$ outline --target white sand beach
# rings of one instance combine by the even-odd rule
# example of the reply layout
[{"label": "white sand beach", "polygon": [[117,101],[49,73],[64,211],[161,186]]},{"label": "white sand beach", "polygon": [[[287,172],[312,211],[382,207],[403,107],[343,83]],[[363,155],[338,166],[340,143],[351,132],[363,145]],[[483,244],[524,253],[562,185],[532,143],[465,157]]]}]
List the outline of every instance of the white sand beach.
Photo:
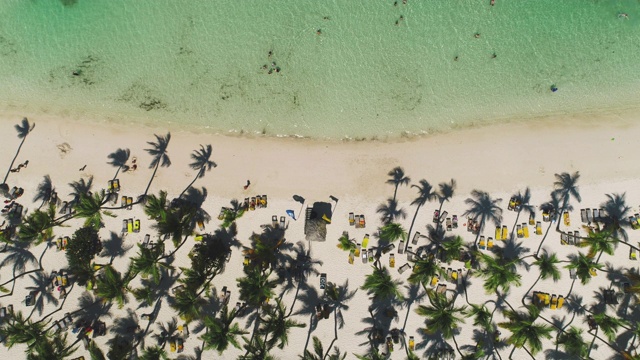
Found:
[{"label": "white sand beach", "polygon": [[[640,212],[640,169],[637,165],[637,141],[640,137],[640,121],[632,115],[612,115],[610,119],[576,122],[569,119],[544,119],[527,123],[518,122],[467,129],[421,138],[385,142],[379,141],[323,142],[306,139],[219,136],[176,129],[101,123],[59,118],[45,114],[0,114],[1,165],[8,168],[20,143],[13,128],[25,115],[35,127],[22,145],[15,165],[29,161],[28,166],[8,176],[7,185],[22,187],[25,193],[17,201],[24,206],[23,217],[37,209],[41,202],[31,202],[44,175],[49,175],[61,200],[71,200],[69,183],[93,176],[93,192],[106,187],[118,169],[108,164],[108,155],[119,148],[129,148],[138,169],[119,173],[120,194],[137,198],[144,190],[153,172],[147,142],[171,131],[168,153],[172,166],[159,168],[149,191],[150,195],[166,189],[169,200],[177,197],[194,178],[197,172],[189,167],[191,152],[211,143],[216,166],[193,185],[209,193],[202,207],[213,218],[200,233],[214,232],[221,224],[216,215],[233,200],[267,194],[268,207],[249,211],[237,220],[237,240],[249,247],[252,233],[261,233],[261,225],[270,224],[272,216],[286,216],[286,210],[293,210],[299,220],[286,217],[286,243],[301,243],[320,264],[316,270],[327,275],[327,281],[358,291],[342,311],[345,321],[333,345],[351,359],[370,350],[366,334],[360,334],[368,325],[370,298],[360,287],[373,268],[359,259],[349,265],[348,253],[335,247],[344,230],[359,243],[369,233],[373,246],[378,240],[376,235],[382,223],[376,208],[395,194],[387,173],[399,165],[411,179],[409,186],[399,186],[396,198],[408,217],[397,221],[408,231],[416,209],[411,203],[418,192],[410,186],[425,178],[435,187],[454,178],[457,184],[453,198],[443,204],[442,210],[459,217],[459,227],[446,235],[459,235],[471,247],[477,237],[466,230],[465,201],[474,189],[485,191],[494,199],[502,198],[503,224],[511,231],[518,213],[506,210],[511,196],[529,186],[537,222],[542,220],[541,204],[549,200],[556,174],[579,172],[580,204],[572,199],[571,226],[560,225],[560,231],[579,231],[582,237],[587,235],[579,216],[582,208],[602,208],[608,194],[625,194],[630,216]],[[288,309],[295,302],[292,318],[307,327],[291,329],[284,349],[275,348],[269,353],[280,359],[295,359],[307,349],[313,352],[312,337],[318,336],[326,352],[334,337],[334,317],[317,322],[301,296],[321,293],[317,274],[307,277],[308,292],[303,286],[296,299],[295,287],[281,296]],[[599,311],[597,294],[610,287],[619,293],[620,306],[606,306],[607,315],[623,314],[637,331],[638,316],[632,295],[622,293],[623,274],[638,264],[629,258],[629,246],[618,245],[614,255],[603,254],[599,262],[616,270],[609,274],[599,271],[586,286],[576,281],[571,293],[582,297],[582,305],[591,311]],[[415,354],[425,359],[443,342],[440,333],[424,334],[424,318],[415,313],[416,306],[429,304],[424,296],[408,307],[407,279],[411,270],[399,275],[398,268],[407,263],[406,254],[398,254],[396,242],[395,268],[389,268],[389,254],[383,254],[379,260],[401,284],[400,289],[407,299],[393,303],[399,318],[379,321],[390,324],[386,331],[396,328],[415,338]],[[106,354],[118,319],[135,318],[144,337],[137,350],[157,344],[151,335],[159,333],[157,323],[165,323],[178,314],[168,305],[172,292],[167,292],[156,318],[150,323],[141,317],[153,309],[141,306],[129,293],[128,302],[121,310],[113,303],[108,314],[101,317],[108,329],[107,334],[92,339]],[[145,234],[158,238],[141,205],[134,205],[132,210],[113,210],[115,217],[105,216],[99,234],[103,241],[119,237],[123,219],[141,219],[141,231],[122,237],[122,251],[113,258],[114,269],[125,272]],[[448,293],[458,307],[497,299],[495,294],[486,294],[480,278],[458,261],[440,265],[461,270],[468,283],[466,297],[463,288],[447,281]],[[304,235],[304,209],[317,201],[332,204],[332,214],[325,242],[307,242]],[[218,294],[224,286],[230,290],[230,307],[240,301],[236,278],[243,277],[243,252],[235,247],[225,270],[210,283]],[[31,319],[59,320],[68,312],[76,315],[85,288],[74,283],[71,275],[65,303],[45,303],[42,313],[35,311]],[[65,253],[45,243],[27,248],[38,259],[42,255],[42,274],[68,267]],[[17,278],[12,295],[0,295],[0,307],[11,305],[26,316],[33,310],[23,301],[33,283],[28,275]],[[522,278],[521,286],[512,288],[505,299],[518,310],[524,310],[521,300],[538,277],[538,267],[517,266]],[[565,262],[570,255],[589,250],[562,244],[553,223],[542,247]],[[549,279],[538,281],[533,290],[566,296],[572,283],[564,263],[560,263],[562,277],[557,283]],[[466,353],[476,344],[478,328],[469,316],[456,332],[457,345]],[[410,236],[416,231],[424,234],[440,204],[435,200],[421,207]],[[184,355],[195,355],[205,329],[197,320],[189,324],[190,334],[184,340]],[[573,318],[573,307],[566,303],[562,309],[542,308],[541,317],[565,325]],[[522,248],[520,258],[534,253],[545,236],[535,234],[534,226],[529,226],[529,238],[515,238]],[[174,256],[175,278],[183,267],[190,267],[189,252],[196,242],[192,235]],[[600,339],[595,340],[589,357],[602,360],[620,355]],[[201,354],[203,359],[236,359],[246,351],[230,347],[222,354],[210,349]],[[74,219],[54,229],[54,238],[71,236],[85,220]],[[621,327],[613,344],[627,351],[638,341]],[[570,325],[584,329],[583,338],[589,345],[593,339],[583,313],[576,315]],[[0,282],[12,289],[13,263],[1,263]],[[349,212],[366,215],[366,227],[357,229],[348,223]],[[23,358],[27,346],[19,343],[8,350],[7,355]],[[406,359],[406,352],[401,340],[390,355],[390,359]],[[248,314],[237,320],[243,330],[253,331],[253,317]],[[625,226],[629,243],[638,245],[640,232]],[[542,340],[544,351],[556,349],[554,329],[551,340]],[[520,347],[513,352],[513,359],[529,359],[527,351]],[[90,357],[80,341],[72,357]],[[502,358],[508,358],[513,346],[507,344],[498,349]],[[492,238],[495,225],[489,222],[481,235]],[[110,256],[96,256],[94,263],[108,264]],[[557,354],[539,352],[535,358],[557,358]],[[496,311],[493,323],[506,321],[501,311]],[[131,288],[141,287],[139,275],[129,283]],[[25,265],[26,272],[38,268],[37,261]],[[522,212],[517,224],[528,222],[528,215]],[[294,194],[305,198],[305,204],[294,201]],[[509,337],[509,330],[500,329],[503,340]],[[69,344],[77,340],[69,328]],[[413,248],[430,243],[425,237]],[[165,345],[170,359],[178,356]],[[530,256],[522,260],[529,265],[536,260]],[[504,247],[507,242],[495,241],[495,247]],[[279,285],[274,291],[279,297],[283,288]],[[544,234],[551,223],[543,222]],[[379,350],[389,353],[383,343]],[[252,185],[242,189],[248,179]],[[455,349],[453,341],[445,341]]]}]

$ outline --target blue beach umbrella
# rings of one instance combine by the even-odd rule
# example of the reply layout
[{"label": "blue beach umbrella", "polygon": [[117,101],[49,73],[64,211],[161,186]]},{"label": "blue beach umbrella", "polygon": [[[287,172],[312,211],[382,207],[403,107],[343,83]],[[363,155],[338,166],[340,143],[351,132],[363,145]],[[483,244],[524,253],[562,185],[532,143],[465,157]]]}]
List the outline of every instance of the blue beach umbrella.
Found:
[{"label": "blue beach umbrella", "polygon": [[290,216],[292,218],[294,219],[292,220],[296,220],[294,211],[292,210],[286,210],[286,214]]}]

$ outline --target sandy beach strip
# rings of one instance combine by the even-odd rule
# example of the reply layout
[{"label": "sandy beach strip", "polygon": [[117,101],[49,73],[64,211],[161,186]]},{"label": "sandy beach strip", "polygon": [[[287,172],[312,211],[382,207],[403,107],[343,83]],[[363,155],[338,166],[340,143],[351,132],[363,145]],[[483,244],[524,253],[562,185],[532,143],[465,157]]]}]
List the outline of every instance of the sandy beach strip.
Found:
[{"label": "sandy beach strip", "polygon": [[[221,206],[227,206],[230,200],[265,194],[269,196],[269,207],[248,213],[238,220],[238,239],[246,246],[252,233],[261,231],[260,225],[270,223],[272,215],[283,216],[290,208],[300,215],[303,207],[293,199],[294,194],[304,197],[307,205],[317,201],[333,203],[333,220],[327,231],[327,241],[307,243],[303,237],[304,222],[287,219],[286,239],[294,244],[300,241],[311,250],[311,256],[323,262],[318,272],[326,273],[329,281],[342,284],[348,279],[350,290],[358,289],[372,268],[358,260],[351,266],[347,261],[347,253],[336,248],[337,240],[345,230],[359,242],[365,234],[375,234],[381,223],[375,209],[393,194],[393,186],[386,183],[389,170],[400,165],[415,184],[422,177],[434,185],[454,179],[457,183],[456,194],[442,209],[460,217],[460,227],[452,231],[470,245],[476,238],[463,227],[466,222],[461,215],[468,207],[463,203],[473,189],[487,191],[495,198],[502,198],[503,223],[512,229],[517,214],[506,209],[510,195],[529,186],[532,190],[532,204],[539,205],[549,199],[555,173],[579,171],[582,204],[574,203],[571,229],[581,231],[579,208],[598,207],[606,200],[605,194],[624,193],[632,213],[640,212],[640,172],[635,154],[640,133],[640,123],[633,117],[612,115],[610,119],[577,122],[570,119],[549,119],[526,123],[510,123],[467,129],[415,139],[386,142],[379,141],[325,142],[306,139],[247,137],[233,137],[190,132],[186,129],[156,128],[145,126],[97,123],[58,118],[42,114],[3,114],[0,121],[2,125],[0,163],[8,166],[20,141],[12,127],[26,115],[36,126],[23,145],[15,164],[29,160],[29,165],[18,173],[11,173],[6,183],[24,188],[26,194],[20,199],[29,213],[40,204],[30,202],[43,175],[49,175],[63,201],[71,191],[68,183],[93,175],[95,189],[105,188],[117,169],[107,164],[107,156],[119,148],[129,148],[137,161],[137,170],[119,174],[123,194],[135,197],[143,192],[152,173],[148,166],[151,158],[144,150],[154,134],[163,135],[170,131],[172,136],[168,152],[173,165],[159,168],[149,193],[167,190],[170,199],[177,196],[194,179],[195,171],[189,168],[190,154],[201,145],[212,144],[215,167],[193,186],[207,189],[209,195],[203,207],[213,218],[206,231],[214,231],[220,224],[216,217]],[[344,314],[347,323],[340,329],[334,346],[350,353],[362,354],[367,352],[367,336],[356,334],[365,328],[370,301],[364,290],[358,290]],[[308,324],[306,328],[291,330],[287,347],[272,353],[281,359],[292,358],[302,353],[311,336],[319,336],[326,348],[334,336],[334,320],[322,320],[309,332],[310,316],[296,315],[295,320]],[[418,355],[438,344],[436,337],[424,337],[418,333],[425,320],[414,312],[414,307],[398,306],[399,320],[392,320],[390,328],[404,328],[407,336],[415,336]],[[142,232],[124,237],[123,248],[131,248],[147,233],[154,234],[141,206],[129,211],[119,210],[114,218],[105,218],[105,227],[100,232],[102,239],[109,239],[111,231],[119,232],[123,218],[142,218]],[[231,305],[238,301],[236,279],[242,276],[242,254],[235,249],[228,266],[213,282],[218,292],[225,285],[231,290]],[[42,263],[46,273],[67,266],[64,254],[43,244],[29,250],[38,256],[45,251]],[[31,283],[27,276],[18,279],[12,296],[0,299],[2,306],[12,303],[16,310],[30,313],[23,300]],[[593,293],[611,285],[611,280],[603,273],[585,286],[576,283],[574,292],[583,295],[585,305],[596,302]],[[522,286],[512,289],[507,300],[517,305],[538,276],[536,267],[522,269]],[[408,230],[415,210],[410,204],[417,194],[409,185],[398,188],[397,198],[409,215],[399,222]],[[560,245],[559,236],[551,230],[544,247],[564,260],[579,250],[575,247]],[[130,310],[139,318],[149,308],[140,308],[130,295],[130,303],[123,309],[111,306],[111,318],[105,318],[108,328],[112,328],[115,319],[127,317]],[[536,290],[566,294],[571,284],[567,269],[562,269],[563,278],[557,283],[547,280],[537,283]],[[614,256],[604,255],[600,261],[618,268],[630,268],[638,264],[628,259],[628,248],[620,246]],[[468,292],[470,302],[479,303],[496,297],[483,291],[481,278],[471,277]],[[439,203],[433,202],[422,207],[413,229],[423,233]],[[50,317],[57,320],[66,312],[77,310],[81,287],[76,287],[70,293],[62,309]],[[457,337],[459,344],[473,345],[474,327],[469,318]],[[195,242],[191,237],[177,255],[173,266],[190,266],[187,254]],[[353,229],[347,222],[349,212],[366,214],[366,229]],[[590,357],[608,359],[614,352],[597,339]],[[123,272],[135,252],[134,248],[115,258],[112,264]],[[55,236],[69,236],[83,223],[80,219],[69,222],[70,227],[56,228]],[[400,275],[396,269],[407,262],[405,255],[396,254],[396,268],[390,270],[393,277],[405,282],[409,272]],[[185,342],[185,354],[192,354],[201,343],[195,331]],[[155,322],[166,322],[176,315],[165,301]],[[209,351],[202,355],[225,359],[237,358],[243,351],[231,348],[222,355]],[[543,236],[532,235],[529,239],[519,239],[531,253],[536,250]],[[545,309],[542,315],[548,317],[572,318],[568,311]],[[0,279],[4,282],[12,277],[9,265],[0,268]],[[106,354],[106,342],[113,334],[94,339]],[[282,297],[285,304],[292,305],[295,295],[293,290]],[[9,353],[20,357],[26,347],[16,345]],[[391,358],[405,359],[404,349],[396,349]],[[308,284],[317,289],[319,279],[312,274]],[[526,352],[518,348],[513,358],[527,358]],[[629,229],[630,242],[637,243],[639,235]],[[239,320],[242,327],[251,328],[245,316]],[[81,345],[75,356],[89,356]],[[466,305],[464,296],[457,296],[456,305]],[[47,304],[43,315],[55,310],[55,306]],[[544,340],[544,349],[555,348],[552,342]],[[586,324],[574,320],[573,325],[586,329]],[[491,237],[492,225],[488,225],[484,235]],[[299,299],[293,313],[304,308]],[[508,346],[500,351],[503,357],[511,350]],[[387,265],[389,254],[384,254],[381,261]],[[504,321],[498,311],[494,322]],[[153,323],[148,334],[159,331]],[[451,266],[462,268],[464,264],[455,261]],[[108,261],[107,257],[98,257],[95,262]],[[247,180],[252,181],[248,189],[243,188]],[[147,346],[155,342],[147,335]],[[526,217],[520,216],[518,223],[526,222]],[[140,286],[138,277],[131,286]],[[585,333],[585,339],[590,342],[592,337]],[[148,322],[140,320],[143,329]]]}]

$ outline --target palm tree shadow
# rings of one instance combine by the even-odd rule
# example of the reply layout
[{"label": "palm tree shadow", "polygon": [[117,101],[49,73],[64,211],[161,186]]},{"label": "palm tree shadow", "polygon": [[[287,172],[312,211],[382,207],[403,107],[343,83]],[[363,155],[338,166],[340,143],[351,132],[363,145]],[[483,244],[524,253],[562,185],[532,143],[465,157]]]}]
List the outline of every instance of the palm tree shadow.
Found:
[{"label": "palm tree shadow", "polygon": [[32,315],[34,311],[38,311],[39,316],[40,314],[41,316],[44,310],[45,299],[47,303],[52,303],[57,307],[59,303],[58,299],[52,291],[48,291],[51,284],[51,279],[42,272],[40,271],[33,275],[29,275],[29,277],[33,282],[35,286],[26,287],[27,290],[33,291],[38,293],[37,299],[31,313]]},{"label": "palm tree shadow", "polygon": [[[519,242],[514,239],[510,239],[504,242],[504,246],[502,248],[498,247],[494,247],[493,252],[498,256],[502,256],[504,259],[513,260],[521,259],[524,255],[532,249],[523,246],[523,242]],[[523,266],[528,272],[530,268],[530,265],[523,261],[518,261],[518,265]]]},{"label": "palm tree shadow", "polygon": [[127,309],[127,316],[115,319],[112,326],[110,330],[111,333],[116,334],[123,336],[127,340],[132,342],[136,340],[138,336],[141,331],[138,318],[135,312],[131,309]]},{"label": "palm tree shadow", "polygon": [[403,208],[399,207],[398,201],[389,197],[386,202],[381,204],[377,207],[376,212],[381,215],[381,223],[386,224],[392,222],[398,218],[402,218],[402,219],[406,218],[407,214]]},{"label": "palm tree shadow", "polygon": [[113,178],[116,179],[120,171],[122,170],[125,172],[129,170],[129,166],[125,164],[128,162],[130,155],[130,150],[127,148],[123,149],[119,147],[117,150],[107,156],[111,160],[107,163],[117,168],[117,170]]},{"label": "palm tree shadow", "polygon": [[125,255],[126,252],[133,248],[133,245],[125,245],[123,241],[123,237],[112,231],[110,233],[109,239],[102,242],[102,253],[99,255],[101,256],[110,258],[110,263],[117,257],[121,257]]},{"label": "palm tree shadow", "polygon": [[55,190],[52,183],[51,179],[49,175],[45,175],[42,182],[38,186],[36,190],[36,194],[34,196],[33,201],[34,203],[40,201],[41,203],[38,209],[40,209],[43,205],[52,201],[52,197]]},{"label": "palm tree shadow", "polygon": [[568,310],[575,313],[578,316],[582,316],[586,314],[586,310],[583,304],[583,297],[579,295],[573,294],[566,299],[568,300],[566,303]]},{"label": "palm tree shadow", "polygon": [[19,272],[24,272],[27,265],[31,264],[33,265],[37,265],[38,261],[36,257],[29,250],[30,244],[23,242],[14,242],[9,246],[5,250],[9,252],[0,263],[0,267],[10,264],[14,265],[13,266],[13,273]]},{"label": "palm tree shadow", "polygon": [[427,294],[422,288],[419,284],[409,284],[404,287],[407,289],[407,293],[406,300],[401,307],[406,307],[406,313],[404,321],[402,325],[402,330],[406,329],[406,326],[411,310],[413,303],[421,303],[425,299]]}]

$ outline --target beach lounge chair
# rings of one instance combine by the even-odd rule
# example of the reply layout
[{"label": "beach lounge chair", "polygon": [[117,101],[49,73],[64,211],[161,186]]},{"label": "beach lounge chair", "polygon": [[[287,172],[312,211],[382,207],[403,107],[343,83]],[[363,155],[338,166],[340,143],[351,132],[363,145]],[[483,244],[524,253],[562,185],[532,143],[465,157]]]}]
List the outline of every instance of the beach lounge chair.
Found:
[{"label": "beach lounge chair", "polygon": [[458,219],[457,215],[453,215],[452,220],[452,225],[453,229],[457,229],[458,227]]},{"label": "beach lounge chair", "polygon": [[327,274],[325,273],[321,273],[320,276],[320,289],[323,290],[326,288],[327,280]]},{"label": "beach lounge chair", "polygon": [[437,274],[433,276],[430,283],[431,287],[435,287],[439,280],[439,275]]},{"label": "beach lounge chair", "polygon": [[365,216],[363,215],[361,215],[360,218],[360,228],[365,228],[366,226]]},{"label": "beach lounge chair", "polygon": [[362,248],[364,249],[368,247],[369,238],[369,234],[365,234],[363,238],[362,244]]},{"label": "beach lounge chair", "polygon": [[407,261],[411,261],[413,260],[413,256],[415,255],[412,250],[412,246],[408,246],[406,251],[407,257]]},{"label": "beach lounge chair", "polygon": [[489,237],[487,241],[487,248],[490,249],[494,246],[494,242],[492,237]]},{"label": "beach lounge chair", "polygon": [[446,230],[448,231],[452,231],[452,225],[451,218],[446,218]]},{"label": "beach lounge chair", "polygon": [[356,228],[360,228],[360,215],[355,215],[354,222],[355,222],[355,226]]},{"label": "beach lounge chair", "polygon": [[83,335],[85,336],[82,336],[82,342],[85,349],[85,350],[89,350],[90,345],[91,341],[91,339],[89,339],[87,335]]},{"label": "beach lounge chair", "polygon": [[351,226],[355,225],[355,217],[353,212],[350,212],[349,215],[349,225]]},{"label": "beach lounge chair", "polygon": [[607,216],[604,210],[605,209],[600,208],[596,214],[595,219],[596,217],[596,221],[603,222],[606,217]]},{"label": "beach lounge chair", "polygon": [[178,337],[177,340],[177,352],[180,353],[184,350],[184,344],[183,339]]},{"label": "beach lounge chair", "polygon": [[124,208],[127,206],[127,196],[122,196],[121,199],[121,207]]},{"label": "beach lounge chair", "polygon": [[564,301],[564,297],[561,295],[559,295],[557,299],[557,309],[561,309],[563,307]]},{"label": "beach lounge chair", "polygon": [[566,226],[570,226],[570,216],[568,211],[564,211],[563,215],[563,219],[564,223]]},{"label": "beach lounge chair", "polygon": [[496,226],[495,235],[495,239],[497,240],[501,240],[501,228],[500,226]]},{"label": "beach lounge chair", "polygon": [[547,293],[543,293],[544,297],[543,296],[544,302],[544,304],[545,306],[549,306],[551,301],[551,296]]},{"label": "beach lounge chair", "polygon": [[286,217],[284,216],[280,216],[280,220],[279,224],[280,228],[284,229],[286,224]]},{"label": "beach lounge chair", "polygon": [[256,208],[256,199],[255,197],[251,197],[250,203],[249,205],[249,209],[250,211],[254,211]]},{"label": "beach lounge chair", "polygon": [[446,274],[448,282],[449,281],[453,280],[452,279],[452,274],[453,270],[450,268],[448,268]]},{"label": "beach lounge chair", "polygon": [[109,194],[113,192],[113,188],[114,188],[113,184],[113,180],[108,180],[107,192],[105,193]]},{"label": "beach lounge chair", "polygon": [[605,304],[610,305],[616,305],[618,304],[618,300],[614,290],[610,289],[604,290],[603,297]]},{"label": "beach lounge chair", "polygon": [[550,305],[550,309],[554,310],[557,309],[557,297],[554,293],[551,297]]},{"label": "beach lounge chair", "polygon": [[[56,319],[54,322],[53,320],[53,325],[52,330],[53,328],[54,333],[56,333],[62,330],[62,326]],[[6,313],[6,309],[3,307],[4,308],[0,309],[0,315],[1,315],[3,309],[4,309]],[[1,317],[5,317],[4,316],[0,316],[1,319]]]},{"label": "beach lounge chair", "polygon": [[473,219],[469,217],[467,221],[467,231],[472,232],[473,230],[473,225],[474,221]]},{"label": "beach lounge chair", "polygon": [[268,200],[267,195],[263,195],[262,198],[262,204],[264,208],[267,208],[268,202]]},{"label": "beach lounge chair", "polygon": [[[357,257],[361,256],[360,255],[361,249],[361,245],[360,243],[356,243],[356,249],[354,251],[354,255]],[[347,234],[347,232],[345,232],[343,233]]]},{"label": "beach lounge chair", "polygon": [[170,347],[170,351],[172,352],[176,352],[176,340],[173,338],[172,337],[169,341]]},{"label": "beach lounge chair", "polygon": [[272,226],[273,228],[277,228],[278,226],[278,219],[277,215],[273,215],[272,218]]},{"label": "beach lounge chair", "polygon": [[218,220],[224,220],[226,209],[226,207],[221,207],[220,211],[218,215]]},{"label": "beach lounge chair", "polygon": [[589,222],[587,218],[587,211],[586,209],[582,209],[580,210],[581,214],[581,220],[583,223],[587,223]]},{"label": "beach lounge chair", "polygon": [[437,223],[438,222],[440,217],[439,214],[440,216],[439,210],[435,210],[434,212],[433,219],[433,223]]},{"label": "beach lounge chair", "polygon": [[541,222],[539,221],[537,222],[536,223],[536,231],[535,229],[536,235],[542,235],[542,231]]},{"label": "beach lounge chair", "polygon": [[516,229],[517,236],[518,238],[522,238],[523,236],[523,231],[521,225],[517,224],[519,225],[516,225],[516,226],[517,231]]},{"label": "beach lounge chair", "polygon": [[134,225],[133,229],[135,233],[139,233],[140,231],[141,224],[140,219],[136,219],[134,223]]},{"label": "beach lounge chair", "polygon": [[637,260],[636,250],[635,249],[630,247],[630,251],[629,258],[631,260]]},{"label": "beach lounge chair", "polygon": [[570,274],[570,278],[572,279],[576,279],[577,275],[576,274],[576,270],[572,268],[570,269],[569,270]]},{"label": "beach lounge chair", "polygon": [[120,191],[120,184],[119,179],[115,179],[113,182],[113,186],[112,190],[117,193],[118,192]]},{"label": "beach lounge chair", "polygon": [[389,353],[393,352],[394,349],[393,344],[392,338],[391,336],[387,336],[386,341],[386,345]]},{"label": "beach lounge chair", "polygon": [[256,207],[258,208],[262,208],[262,200],[261,202],[262,198],[261,195],[257,195],[256,198]]},{"label": "beach lounge chair", "polygon": [[395,244],[389,244],[382,249],[382,253],[385,254],[386,254],[395,249]]},{"label": "beach lounge chair", "polygon": [[445,220],[448,214],[448,212],[447,211],[443,211],[443,212],[440,217],[439,220],[440,223],[443,223]]},{"label": "beach lounge chair", "polygon": [[398,272],[401,274],[405,272],[407,270],[411,268],[411,266],[407,263],[405,263],[405,264],[398,268]]},{"label": "beach lounge chair", "polygon": [[529,231],[527,222],[522,224],[522,229],[524,238],[529,238]]},{"label": "beach lounge chair", "polygon": [[629,221],[632,228],[633,229],[635,230],[638,229],[638,220],[637,216],[629,216]]},{"label": "beach lounge chair", "polygon": [[62,282],[61,280],[61,285],[66,287],[68,284],[69,283],[68,276],[69,275],[65,274],[61,276]]},{"label": "beach lounge chair", "polygon": [[408,342],[409,349],[410,351],[414,351],[415,347],[415,341],[413,336],[410,336],[409,339],[409,344]]},{"label": "beach lounge chair", "polygon": [[250,262],[250,258],[247,256],[245,256],[243,262],[243,266],[248,266]]},{"label": "beach lounge chair", "polygon": [[445,284],[438,284],[436,291],[436,293],[441,294],[442,294],[446,293],[447,287],[447,285]]},{"label": "beach lounge chair", "polygon": [[502,228],[502,235],[501,240],[506,241],[508,237],[508,229],[506,225],[503,225]]},{"label": "beach lounge chair", "polygon": [[58,251],[62,250],[62,237],[61,239],[60,237],[56,239],[56,247]]},{"label": "beach lounge chair", "polygon": [[458,269],[457,284],[460,285],[462,284],[462,269]]},{"label": "beach lounge chair", "polygon": [[479,241],[478,246],[480,250],[486,250],[486,245],[485,240],[483,236],[482,235]]},{"label": "beach lounge chair", "polygon": [[363,264],[368,262],[368,255],[367,250],[366,248],[362,248],[361,256]]},{"label": "beach lounge chair", "polygon": [[516,199],[515,197],[511,197],[508,204],[508,210],[510,210],[511,211],[515,209],[516,203]]},{"label": "beach lounge chair", "polygon": [[348,262],[349,264],[353,264],[354,263],[355,255],[354,250],[350,250],[348,257]]},{"label": "beach lounge chair", "polygon": [[415,232],[414,236],[412,240],[412,244],[417,246],[418,240],[420,237],[420,232]]},{"label": "beach lounge chair", "polygon": [[398,254],[403,254],[404,252],[405,243],[405,239],[401,238],[403,239],[400,239],[398,250]]},{"label": "beach lounge chair", "polygon": [[550,215],[548,211],[544,210],[542,214],[543,216],[543,221],[548,222],[550,221]]},{"label": "beach lounge chair", "polygon": [[70,240],[69,236],[66,236],[62,238],[62,250],[66,250],[67,247]]},{"label": "beach lounge chair", "polygon": [[389,259],[389,267],[394,268],[395,266],[395,258],[394,254],[390,254]]},{"label": "beach lounge chair", "polygon": [[133,233],[133,219],[128,219],[127,228],[128,233]]},{"label": "beach lounge chair", "polygon": [[204,231],[205,230],[205,226],[203,221],[202,220],[198,220],[197,223],[197,225],[200,231]]},{"label": "beach lounge chair", "polygon": [[561,240],[561,244],[564,245],[568,245],[568,234],[563,232],[561,232],[561,237],[560,235]]},{"label": "beach lounge chair", "polygon": [[368,262],[373,262],[374,260],[374,253],[373,249],[369,248],[371,249],[368,249]]},{"label": "beach lounge chair", "polygon": [[127,197],[127,210],[132,210],[133,198],[134,197]]},{"label": "beach lounge chair", "polygon": [[598,327],[598,325],[592,315],[588,315],[587,318],[588,325],[589,327],[589,331],[593,331],[597,329]]},{"label": "beach lounge chair", "polygon": [[586,221],[584,222],[590,223],[594,221],[597,221],[597,217],[594,215],[597,215],[597,209],[593,209],[593,213],[592,210],[590,208],[586,208],[585,211],[585,215]]},{"label": "beach lounge chair", "polygon": [[592,212],[592,214],[589,214],[589,210],[587,208],[587,212],[588,216],[591,216],[591,221],[592,221],[596,222],[601,220],[600,216],[600,212],[599,209],[595,209],[595,207]]},{"label": "beach lounge chair", "polygon": [[127,219],[123,219],[122,226],[122,233],[123,235],[127,233],[127,226],[128,222]]},{"label": "beach lounge chair", "polygon": [[451,273],[451,282],[456,283],[458,282],[459,275],[457,270],[453,270]]},{"label": "beach lounge chair", "polygon": [[531,212],[529,218],[529,225],[530,225],[534,226],[535,224],[535,213],[533,212]]}]

